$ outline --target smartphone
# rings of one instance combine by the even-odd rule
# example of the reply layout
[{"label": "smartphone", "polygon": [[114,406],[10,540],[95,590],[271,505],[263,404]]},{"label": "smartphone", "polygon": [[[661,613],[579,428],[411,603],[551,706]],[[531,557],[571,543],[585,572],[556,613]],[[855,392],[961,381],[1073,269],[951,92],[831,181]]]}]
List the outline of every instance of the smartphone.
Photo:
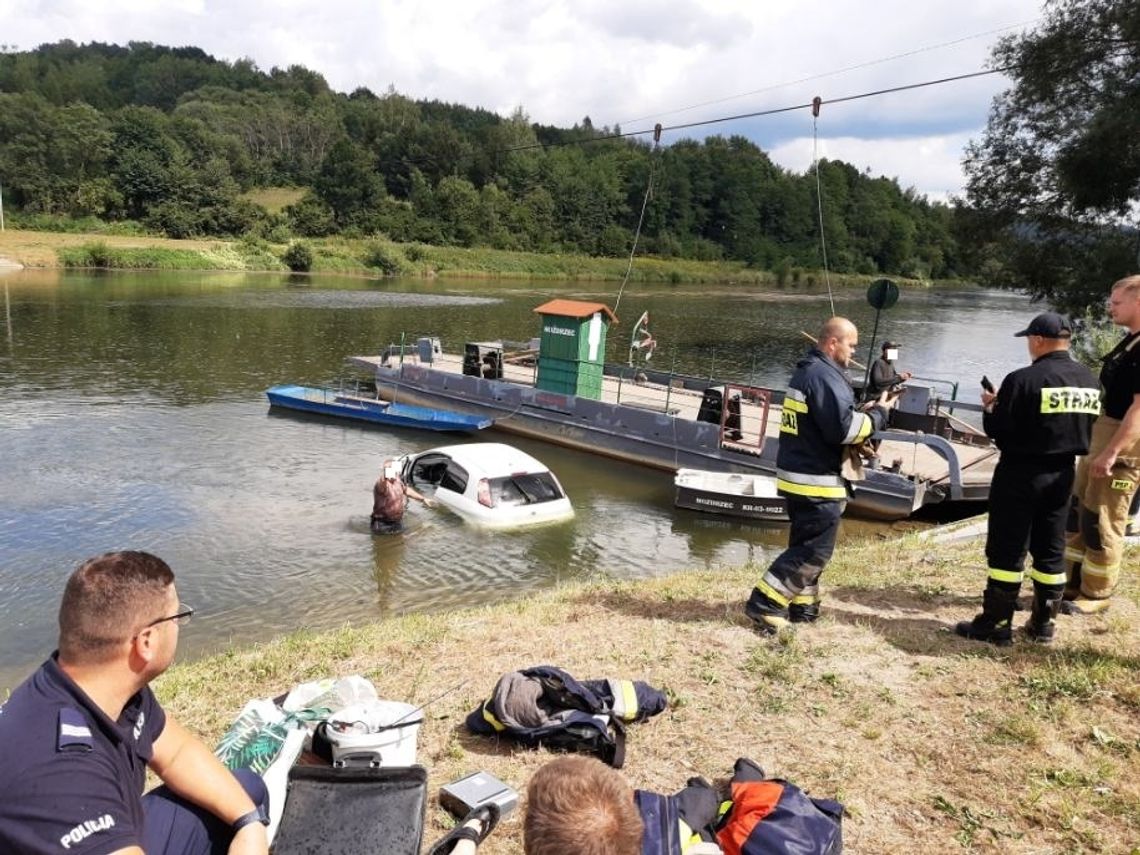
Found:
[{"label": "smartphone", "polygon": [[996,390],[993,384],[988,377],[983,375],[981,379],[981,384],[984,390],[992,394],[996,392]]}]

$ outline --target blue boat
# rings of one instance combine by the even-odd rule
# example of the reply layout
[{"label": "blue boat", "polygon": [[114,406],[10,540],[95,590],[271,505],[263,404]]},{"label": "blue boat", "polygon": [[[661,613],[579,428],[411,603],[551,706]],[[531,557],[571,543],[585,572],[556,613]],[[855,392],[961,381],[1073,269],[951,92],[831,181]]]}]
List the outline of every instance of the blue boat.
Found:
[{"label": "blue boat", "polygon": [[335,390],[292,385],[280,385],[269,388],[266,393],[271,406],[335,417],[386,425],[450,432],[473,432],[492,426],[493,420],[485,417],[414,405],[390,402],[377,398],[348,394]]}]

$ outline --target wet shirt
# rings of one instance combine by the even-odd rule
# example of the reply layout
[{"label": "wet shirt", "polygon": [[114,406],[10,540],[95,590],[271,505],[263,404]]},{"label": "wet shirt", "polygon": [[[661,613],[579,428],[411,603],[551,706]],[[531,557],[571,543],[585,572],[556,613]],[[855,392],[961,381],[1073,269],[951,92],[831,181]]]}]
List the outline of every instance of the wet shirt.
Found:
[{"label": "wet shirt", "polygon": [[992,412],[983,414],[985,432],[995,440],[1004,457],[1069,457],[1088,453],[1092,423],[1100,409],[1100,397],[1096,379],[1088,369],[1072,359],[1067,351],[1054,351],[1040,357],[1030,365],[1006,376],[1001,385]]},{"label": "wet shirt", "polygon": [[1115,419],[1123,419],[1134,400],[1134,396],[1140,393],[1140,331],[1127,336],[1104,358],[1100,378],[1103,393],[1104,414]]},{"label": "wet shirt", "polygon": [[132,696],[117,722],[111,721],[60,668],[55,655],[15,690],[0,710],[0,853],[105,853],[131,846],[141,846],[144,816],[141,797],[144,788],[146,767],[153,754],[153,744],[165,726],[165,715],[149,687]]},{"label": "wet shirt", "polygon": [[374,486],[374,502],[372,514],[372,519],[387,522],[397,522],[402,519],[406,505],[406,499],[403,482],[399,478],[388,480],[380,478]]}]

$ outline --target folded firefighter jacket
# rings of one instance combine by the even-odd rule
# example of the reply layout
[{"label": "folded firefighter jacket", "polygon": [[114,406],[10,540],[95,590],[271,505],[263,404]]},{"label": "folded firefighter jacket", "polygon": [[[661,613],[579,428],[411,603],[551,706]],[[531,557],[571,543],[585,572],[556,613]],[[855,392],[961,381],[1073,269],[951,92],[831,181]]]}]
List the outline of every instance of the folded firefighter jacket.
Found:
[{"label": "folded firefighter jacket", "polygon": [[627,723],[640,722],[663,711],[668,704],[664,693],[641,681],[614,679],[578,680],[562,669],[552,666],[535,666],[506,674],[499,679],[490,697],[466,717],[466,726],[471,733],[504,736],[530,747],[545,746],[549,748],[593,753],[617,769],[624,763],[624,730]]}]

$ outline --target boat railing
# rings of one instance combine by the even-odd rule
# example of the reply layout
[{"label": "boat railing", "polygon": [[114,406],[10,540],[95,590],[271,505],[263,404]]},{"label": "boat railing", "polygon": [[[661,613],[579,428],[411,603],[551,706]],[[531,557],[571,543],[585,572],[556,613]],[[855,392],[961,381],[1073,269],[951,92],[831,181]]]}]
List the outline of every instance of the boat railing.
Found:
[{"label": "boat railing", "polygon": [[963,496],[962,467],[953,445],[947,440],[937,435],[918,432],[887,430],[873,434],[872,439],[925,445],[945,460],[947,465],[947,475],[943,476],[948,482],[950,496],[951,500],[961,500]]}]

